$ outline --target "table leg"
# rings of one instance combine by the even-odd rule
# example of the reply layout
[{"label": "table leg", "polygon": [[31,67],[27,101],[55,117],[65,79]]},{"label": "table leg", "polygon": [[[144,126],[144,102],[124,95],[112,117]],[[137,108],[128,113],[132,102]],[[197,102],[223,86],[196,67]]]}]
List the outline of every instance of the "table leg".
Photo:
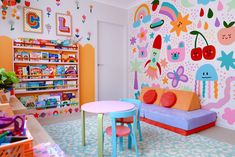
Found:
[{"label": "table leg", "polygon": [[85,142],[86,144],[85,139],[85,111],[81,110],[81,115],[82,113],[81,117],[82,115],[82,145],[85,146]]},{"label": "table leg", "polygon": [[103,157],[103,114],[98,114],[98,157]]}]

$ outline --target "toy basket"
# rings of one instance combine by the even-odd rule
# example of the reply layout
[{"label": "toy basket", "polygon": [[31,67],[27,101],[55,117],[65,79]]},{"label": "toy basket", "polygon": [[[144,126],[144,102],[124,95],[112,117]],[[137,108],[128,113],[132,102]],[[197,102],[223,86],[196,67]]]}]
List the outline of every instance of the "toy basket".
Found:
[{"label": "toy basket", "polygon": [[33,139],[29,131],[27,129],[26,134],[26,135],[28,139],[23,140],[18,142],[16,142],[2,146],[0,146],[0,157],[33,157],[33,152],[28,150],[31,150],[33,147]]}]

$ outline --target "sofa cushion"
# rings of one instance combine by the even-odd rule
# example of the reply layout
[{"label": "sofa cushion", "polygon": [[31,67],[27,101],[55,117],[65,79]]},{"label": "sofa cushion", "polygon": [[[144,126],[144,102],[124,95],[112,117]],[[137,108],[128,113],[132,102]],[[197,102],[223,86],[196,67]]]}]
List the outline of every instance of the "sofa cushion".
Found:
[{"label": "sofa cushion", "polygon": [[185,130],[191,130],[210,123],[215,121],[216,119],[216,112],[200,109],[192,111],[184,111],[171,108],[166,108],[161,106],[153,105],[148,105],[143,103],[141,109],[140,116],[158,122],[172,126],[178,128]]},{"label": "sofa cushion", "polygon": [[140,92],[139,100],[142,102],[144,102],[143,97],[146,91],[151,90],[155,90],[157,94],[157,97],[154,103],[152,103],[156,105],[160,104],[160,99],[163,93],[164,93],[164,89],[159,88],[145,87],[141,89],[141,94]]},{"label": "sofa cushion", "polygon": [[152,104],[156,101],[157,97],[157,94],[155,90],[149,90],[145,92],[143,96],[143,99],[144,103],[148,104]]},{"label": "sofa cushion", "polygon": [[161,105],[168,108],[172,107],[176,102],[177,98],[175,94],[173,92],[167,91],[169,92],[164,93],[161,98],[160,101]]},{"label": "sofa cushion", "polygon": [[141,93],[139,97],[139,100],[143,102],[143,96],[146,91],[151,90],[151,89],[156,91],[158,96],[155,102],[153,103],[156,105],[161,105],[160,100],[161,97],[165,92],[170,91],[176,94],[177,100],[175,104],[170,108],[172,108],[180,110],[189,111],[200,109],[201,107],[200,101],[198,97],[194,92],[188,91],[179,90],[169,89],[156,88],[150,87],[145,87],[141,89]]}]

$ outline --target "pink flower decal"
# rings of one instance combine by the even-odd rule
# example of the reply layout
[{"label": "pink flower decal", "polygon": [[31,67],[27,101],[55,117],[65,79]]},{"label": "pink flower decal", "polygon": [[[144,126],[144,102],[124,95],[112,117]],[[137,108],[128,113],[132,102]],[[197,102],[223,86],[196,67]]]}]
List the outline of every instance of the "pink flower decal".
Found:
[{"label": "pink flower decal", "polygon": [[224,110],[224,114],[222,116],[223,119],[227,121],[230,125],[233,125],[235,122],[235,108],[234,110],[229,108],[225,108]]},{"label": "pink flower decal", "polygon": [[141,27],[140,32],[138,35],[138,37],[141,44],[142,41],[146,41],[146,35],[148,31],[149,30],[142,28],[144,27]]}]

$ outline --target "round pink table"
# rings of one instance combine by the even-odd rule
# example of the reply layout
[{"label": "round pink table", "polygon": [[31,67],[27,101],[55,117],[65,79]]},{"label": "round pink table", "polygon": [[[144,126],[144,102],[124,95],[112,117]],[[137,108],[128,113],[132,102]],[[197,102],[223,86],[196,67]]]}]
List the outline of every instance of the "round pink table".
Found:
[{"label": "round pink table", "polygon": [[85,146],[85,112],[95,113],[98,114],[98,156],[101,157],[103,156],[103,114],[113,112],[118,112],[130,110],[136,107],[134,106],[136,105],[127,102],[119,101],[95,101],[97,102],[92,102],[84,104],[81,108],[82,118],[82,145]]}]

